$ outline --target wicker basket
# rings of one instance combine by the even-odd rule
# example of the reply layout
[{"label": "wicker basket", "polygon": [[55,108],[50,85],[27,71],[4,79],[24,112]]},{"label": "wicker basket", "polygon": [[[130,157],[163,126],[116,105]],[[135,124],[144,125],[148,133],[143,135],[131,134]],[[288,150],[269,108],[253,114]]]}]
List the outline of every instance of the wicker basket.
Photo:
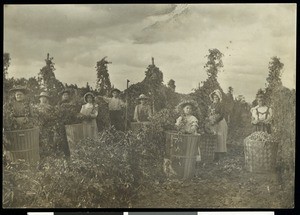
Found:
[{"label": "wicker basket", "polygon": [[167,149],[169,152],[168,154],[170,157],[172,167],[176,173],[178,178],[183,179],[189,179],[193,177],[194,177],[195,173],[196,163],[197,149],[199,141],[201,137],[200,135],[186,134],[180,134],[173,132],[166,132],[166,141]]},{"label": "wicker basket", "polygon": [[275,169],[276,161],[278,146],[278,142],[266,142],[250,140],[251,139],[246,138],[244,141],[245,166],[248,171],[253,172],[262,173],[269,172],[273,172]]},{"label": "wicker basket", "polygon": [[201,161],[204,162],[208,163],[213,162],[214,158],[215,144],[216,146],[217,139],[217,135],[215,134],[210,134],[206,133],[202,135],[201,136],[199,144],[201,157]]}]

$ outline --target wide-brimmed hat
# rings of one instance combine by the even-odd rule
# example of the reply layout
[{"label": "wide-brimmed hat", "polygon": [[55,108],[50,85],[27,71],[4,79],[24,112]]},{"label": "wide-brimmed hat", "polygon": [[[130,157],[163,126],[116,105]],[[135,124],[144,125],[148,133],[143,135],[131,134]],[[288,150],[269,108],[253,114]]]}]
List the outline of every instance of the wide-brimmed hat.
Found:
[{"label": "wide-brimmed hat", "polygon": [[119,89],[115,88],[111,90],[111,93],[115,92],[120,93],[121,91]]},{"label": "wide-brimmed hat", "polygon": [[88,95],[92,96],[93,99],[95,99],[95,97],[93,93],[89,92],[88,92],[83,96],[85,97],[83,97],[85,102],[87,103],[87,97]]},{"label": "wide-brimmed hat", "polygon": [[219,97],[220,103],[222,100],[222,94],[220,90],[217,89],[213,91],[213,92],[209,94],[210,100],[213,101],[213,96],[216,95]]},{"label": "wide-brimmed hat", "polygon": [[176,106],[177,111],[181,111],[185,106],[190,105],[191,105],[191,106],[195,111],[198,107],[198,105],[196,101],[192,100],[185,100],[181,102]]},{"label": "wide-brimmed hat", "polygon": [[41,97],[45,97],[49,99],[50,97],[48,93],[46,92],[41,92],[39,96],[38,95],[39,99]]},{"label": "wide-brimmed hat", "polygon": [[138,100],[148,100],[148,98],[145,94],[141,94],[138,98]]},{"label": "wide-brimmed hat", "polygon": [[71,89],[65,89],[58,94],[63,95],[65,93],[71,94],[72,93]]},{"label": "wide-brimmed hat", "polygon": [[19,91],[24,92],[22,93],[27,94],[29,91],[25,86],[17,85],[15,87],[9,90],[9,92],[13,93]]}]

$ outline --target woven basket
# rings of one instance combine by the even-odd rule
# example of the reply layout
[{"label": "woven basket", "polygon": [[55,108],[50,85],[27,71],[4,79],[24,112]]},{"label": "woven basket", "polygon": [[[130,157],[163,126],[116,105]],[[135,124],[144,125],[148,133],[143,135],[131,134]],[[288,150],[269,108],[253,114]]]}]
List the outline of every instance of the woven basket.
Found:
[{"label": "woven basket", "polygon": [[202,135],[201,136],[200,142],[199,144],[201,156],[201,161],[206,163],[213,162],[214,158],[215,144],[216,146],[217,139],[217,135],[213,134],[210,134],[206,133]]},{"label": "woven basket", "polygon": [[250,140],[251,139],[246,138],[244,141],[245,166],[248,171],[253,172],[261,173],[270,172],[274,172],[275,170],[276,161],[278,145],[278,142],[266,142]]}]

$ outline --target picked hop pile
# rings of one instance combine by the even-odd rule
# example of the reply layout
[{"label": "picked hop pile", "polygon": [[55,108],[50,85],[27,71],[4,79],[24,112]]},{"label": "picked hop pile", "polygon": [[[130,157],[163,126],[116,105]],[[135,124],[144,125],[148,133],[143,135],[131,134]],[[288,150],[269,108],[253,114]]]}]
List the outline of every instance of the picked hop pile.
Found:
[{"label": "picked hop pile", "polygon": [[270,134],[269,134],[266,132],[261,131],[257,131],[253,133],[246,138],[246,140],[256,141],[265,142],[275,142],[275,141],[274,137]]}]

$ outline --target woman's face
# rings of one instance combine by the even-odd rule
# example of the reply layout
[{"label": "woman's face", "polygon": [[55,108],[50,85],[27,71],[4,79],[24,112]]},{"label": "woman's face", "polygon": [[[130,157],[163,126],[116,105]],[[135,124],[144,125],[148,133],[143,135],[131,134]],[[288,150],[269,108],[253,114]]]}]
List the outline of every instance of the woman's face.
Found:
[{"label": "woman's face", "polygon": [[145,103],[146,105],[146,100],[145,99],[141,99],[140,102],[140,103],[144,105]]},{"label": "woman's face", "polygon": [[86,98],[87,103],[92,103],[93,101],[93,97],[90,95],[89,94]]},{"label": "woman's face", "polygon": [[67,93],[63,93],[62,98],[62,100],[68,100],[69,98],[69,94]]},{"label": "woman's face", "polygon": [[15,97],[17,101],[23,101],[25,98],[25,94],[23,92],[19,91],[18,90],[15,94]]},{"label": "woman's face", "polygon": [[113,90],[112,95],[115,99],[118,95],[118,92],[114,91]]},{"label": "woman's face", "polygon": [[192,109],[191,105],[186,105],[183,109],[184,114],[189,115],[192,113]]},{"label": "woman's face", "polygon": [[264,102],[262,98],[258,98],[257,101],[257,102],[259,106],[263,106],[264,104]]},{"label": "woman's face", "polygon": [[43,103],[48,103],[48,98],[43,96],[41,97],[40,97],[39,101],[40,99],[40,103],[45,104]]},{"label": "woman's face", "polygon": [[218,96],[214,94],[213,97],[213,103],[218,103],[220,99],[219,98]]}]

